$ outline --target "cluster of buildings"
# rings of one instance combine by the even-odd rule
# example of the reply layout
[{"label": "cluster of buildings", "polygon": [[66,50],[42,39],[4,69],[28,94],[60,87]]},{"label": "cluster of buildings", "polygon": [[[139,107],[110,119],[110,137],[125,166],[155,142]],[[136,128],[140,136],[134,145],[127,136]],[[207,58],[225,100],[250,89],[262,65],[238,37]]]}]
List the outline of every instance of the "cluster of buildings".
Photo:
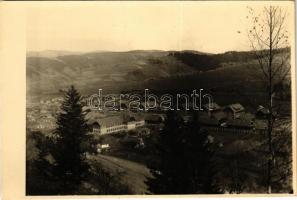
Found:
[{"label": "cluster of buildings", "polygon": [[60,97],[50,99],[46,100],[41,100],[37,103],[27,105],[26,120],[27,128],[33,131],[36,131],[49,132],[56,128],[56,117],[60,110],[60,106],[64,98]]},{"label": "cluster of buildings", "polygon": [[[210,131],[223,132],[248,133],[265,131],[267,128],[266,118],[270,112],[262,106],[259,106],[255,113],[248,112],[242,104],[236,103],[225,106],[221,106],[216,103],[212,103],[203,105],[203,109],[199,110],[199,122],[200,126]],[[128,115],[124,116],[122,112],[110,113],[112,112],[99,112],[90,110],[88,106],[84,106],[83,111],[88,113],[88,123],[91,127],[91,133],[98,135],[102,135],[130,131],[142,127],[146,124],[157,124],[162,125],[165,120],[166,116],[164,111],[138,112],[131,112]],[[43,101],[45,100],[40,101],[39,107],[31,108],[27,110],[27,124],[31,129],[43,131],[53,129],[55,128],[55,121],[56,115],[61,104],[62,98],[54,98],[54,99]],[[184,123],[188,123],[191,118],[190,112],[182,111],[181,114]]]},{"label": "cluster of buildings", "polygon": [[267,126],[266,120],[265,120],[269,113],[263,106],[259,106],[255,113],[247,112],[245,108],[239,103],[232,104],[222,107],[215,103],[211,103],[213,104],[208,104],[203,106],[203,111],[199,111],[199,124],[204,128],[212,131],[221,132],[244,133],[264,132],[266,130]]},{"label": "cluster of buildings", "polygon": [[[254,113],[247,112],[245,108],[239,103],[232,104],[225,106],[221,106],[216,103],[209,104],[203,105],[203,110],[199,111],[199,117],[198,122],[201,127],[208,130],[217,132],[248,133],[262,132],[266,131],[267,125],[266,117],[268,116],[269,112],[263,106],[259,106],[256,112]],[[163,124],[166,117],[165,113],[160,113],[150,112],[148,113],[136,113],[139,115],[134,114],[132,118],[130,114],[130,116],[126,118],[120,115],[108,116],[102,116],[95,119],[89,120],[89,124],[91,125],[93,134],[97,134],[102,135],[120,132],[125,131],[133,130],[143,126],[146,124]],[[185,124],[191,120],[191,116],[190,112],[181,112],[181,118]]]},{"label": "cluster of buildings", "polygon": [[27,109],[26,120],[27,128],[34,131],[40,131],[45,132],[53,130],[56,126],[56,116],[52,110],[47,109],[33,108],[29,108],[31,109]]}]

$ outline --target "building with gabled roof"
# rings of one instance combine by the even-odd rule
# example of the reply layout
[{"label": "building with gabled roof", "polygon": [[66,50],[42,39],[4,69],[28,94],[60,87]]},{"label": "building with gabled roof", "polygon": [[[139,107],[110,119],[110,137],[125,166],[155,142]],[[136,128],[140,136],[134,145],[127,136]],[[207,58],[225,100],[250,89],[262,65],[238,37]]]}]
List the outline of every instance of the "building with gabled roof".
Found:
[{"label": "building with gabled roof", "polygon": [[236,104],[231,104],[229,105],[224,108],[224,112],[225,112],[228,119],[235,119],[241,117],[239,116],[245,112],[245,108],[239,103],[234,103]]},{"label": "building with gabled roof", "polygon": [[89,125],[90,123],[92,127],[92,133],[101,135],[114,133],[132,130],[145,125],[145,121],[143,120],[136,120],[131,118],[128,120],[123,117],[124,116],[120,116],[116,115],[118,116],[111,116],[93,119],[88,121]]}]

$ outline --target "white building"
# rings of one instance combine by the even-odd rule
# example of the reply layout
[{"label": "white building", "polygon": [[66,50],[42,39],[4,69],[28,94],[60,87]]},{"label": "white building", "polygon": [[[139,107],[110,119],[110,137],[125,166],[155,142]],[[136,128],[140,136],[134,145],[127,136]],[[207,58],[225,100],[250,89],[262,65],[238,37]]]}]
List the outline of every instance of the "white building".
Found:
[{"label": "white building", "polygon": [[140,120],[126,121],[120,116],[109,116],[111,117],[100,118],[96,119],[92,124],[92,133],[94,134],[98,134],[102,135],[114,133],[119,132],[127,131],[132,130],[145,125],[145,121],[144,120]]}]

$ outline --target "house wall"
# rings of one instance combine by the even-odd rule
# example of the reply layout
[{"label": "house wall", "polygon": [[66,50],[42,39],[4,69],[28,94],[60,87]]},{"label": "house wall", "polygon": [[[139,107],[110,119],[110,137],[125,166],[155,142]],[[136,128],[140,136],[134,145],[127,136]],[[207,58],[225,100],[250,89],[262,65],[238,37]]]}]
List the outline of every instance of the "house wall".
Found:
[{"label": "house wall", "polygon": [[145,123],[145,121],[143,120],[139,121],[135,121],[129,122],[127,124],[127,128],[128,130],[132,130],[138,127],[140,127],[144,125]]},{"label": "house wall", "polygon": [[144,126],[145,124],[145,120],[139,120],[141,121],[136,121],[135,124],[136,129],[138,127]]},{"label": "house wall", "polygon": [[143,120],[139,120],[141,121],[135,121],[129,122],[126,124],[121,124],[109,127],[101,127],[100,129],[98,128],[93,128],[93,132],[94,134],[98,134],[102,135],[114,133],[119,132],[125,131],[132,130],[145,125],[145,121]]},{"label": "house wall", "polygon": [[123,124],[119,125],[118,125],[110,127],[102,127],[100,131],[100,133],[101,135],[106,134],[108,134],[122,131],[126,131],[127,129],[127,125]]},{"label": "house wall", "polygon": [[131,130],[136,128],[136,126],[135,122],[128,122],[127,125],[127,130]]}]

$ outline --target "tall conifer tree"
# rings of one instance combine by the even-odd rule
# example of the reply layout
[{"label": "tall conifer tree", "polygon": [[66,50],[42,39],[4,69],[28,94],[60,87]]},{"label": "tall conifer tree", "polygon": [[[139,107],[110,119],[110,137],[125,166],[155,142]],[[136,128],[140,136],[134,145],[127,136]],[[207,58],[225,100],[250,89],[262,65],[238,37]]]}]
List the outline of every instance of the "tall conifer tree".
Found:
[{"label": "tall conifer tree", "polygon": [[148,178],[147,184],[150,192],[154,194],[178,194],[182,192],[183,188],[182,178],[180,172],[182,169],[183,162],[180,160],[182,157],[182,153],[180,150],[181,138],[181,122],[177,115],[177,113],[173,111],[168,111],[164,129],[160,134],[156,146],[156,154],[159,161],[150,163],[148,166],[151,170],[153,178]]},{"label": "tall conifer tree", "polygon": [[188,193],[209,194],[216,194],[221,192],[216,182],[215,183],[215,178],[217,171],[215,161],[214,159],[215,147],[214,143],[206,130],[201,130],[199,122],[199,112],[192,112],[192,119],[185,129],[185,135],[184,133],[185,141],[184,149],[183,149],[185,160],[185,166],[184,170],[185,172],[184,177],[188,178],[187,183]]},{"label": "tall conifer tree", "polygon": [[85,117],[82,111],[82,107],[80,101],[81,96],[72,85],[65,94],[64,101],[61,107],[61,112],[57,119],[57,127],[55,131],[56,142],[54,150],[52,153],[56,161],[55,174],[63,183],[63,188],[61,188],[61,193],[70,194],[74,194],[78,189],[84,175],[87,172],[88,166],[84,161],[83,156],[83,151],[81,147],[81,142],[86,139],[87,135],[88,127],[85,120]]},{"label": "tall conifer tree", "polygon": [[160,134],[157,146],[157,153],[159,162],[153,162],[147,166],[151,169],[151,172],[154,178],[148,178],[147,184],[150,192],[154,194],[206,194],[219,193],[220,191],[214,181],[215,169],[213,163],[213,152],[210,141],[209,141],[207,132],[200,130],[198,119],[198,115],[194,114],[190,123],[185,125],[181,121],[176,112],[170,111],[167,115],[164,131]]}]

